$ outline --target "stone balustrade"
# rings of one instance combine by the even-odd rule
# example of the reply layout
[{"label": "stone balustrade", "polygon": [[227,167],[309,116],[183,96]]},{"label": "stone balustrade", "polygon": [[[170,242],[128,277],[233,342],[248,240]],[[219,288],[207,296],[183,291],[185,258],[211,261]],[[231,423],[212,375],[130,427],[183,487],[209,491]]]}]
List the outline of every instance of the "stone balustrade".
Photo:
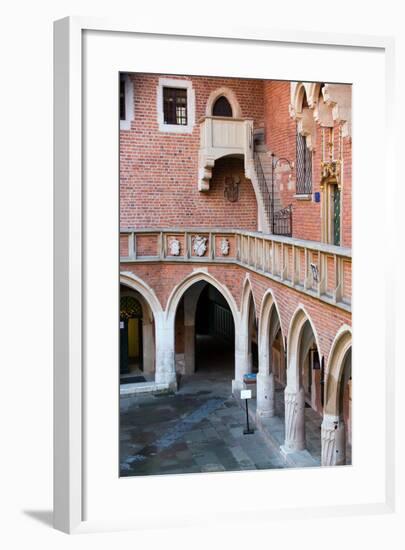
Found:
[{"label": "stone balustrade", "polygon": [[347,311],[351,311],[351,249],[322,243],[247,231],[221,229],[191,228],[155,229],[126,229],[120,231],[120,263],[174,262],[236,264],[271,279]]}]

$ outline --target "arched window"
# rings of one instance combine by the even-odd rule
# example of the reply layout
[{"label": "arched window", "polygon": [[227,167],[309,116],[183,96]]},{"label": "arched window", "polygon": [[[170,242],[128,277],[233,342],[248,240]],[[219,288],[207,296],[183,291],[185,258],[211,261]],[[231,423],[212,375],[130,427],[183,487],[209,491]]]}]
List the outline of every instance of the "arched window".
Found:
[{"label": "arched window", "polygon": [[212,116],[233,117],[232,108],[228,100],[225,96],[220,96],[215,102],[213,107]]}]

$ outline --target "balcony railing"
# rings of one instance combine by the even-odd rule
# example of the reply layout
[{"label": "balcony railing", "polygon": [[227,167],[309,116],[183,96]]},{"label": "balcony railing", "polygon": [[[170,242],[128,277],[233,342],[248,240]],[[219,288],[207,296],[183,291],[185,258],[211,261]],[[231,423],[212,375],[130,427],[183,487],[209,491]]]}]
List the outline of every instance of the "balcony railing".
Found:
[{"label": "balcony railing", "polygon": [[347,311],[351,311],[351,249],[310,241],[252,232],[220,229],[193,228],[183,229],[130,229],[120,230],[120,260],[122,264],[156,262],[205,263],[236,264],[316,298],[336,306]]}]

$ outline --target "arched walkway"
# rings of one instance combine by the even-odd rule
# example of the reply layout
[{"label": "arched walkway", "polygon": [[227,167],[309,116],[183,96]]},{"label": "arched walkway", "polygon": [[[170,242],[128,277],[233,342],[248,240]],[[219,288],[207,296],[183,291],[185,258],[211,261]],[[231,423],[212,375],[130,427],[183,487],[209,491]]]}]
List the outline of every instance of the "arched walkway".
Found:
[{"label": "arched walkway", "polygon": [[344,326],[338,333],[332,345],[329,357],[325,383],[325,409],[322,427],[322,465],[327,466],[347,464],[351,463],[351,363],[352,336],[350,327]]},{"label": "arched walkway", "polygon": [[[210,352],[217,346],[218,354],[231,347],[232,355],[230,359],[227,353],[226,364],[232,365],[232,374],[238,353],[234,341],[234,336],[239,325],[239,312],[235,300],[228,289],[206,271],[195,271],[174,288],[169,298],[165,315],[168,329],[173,335],[173,344],[176,355],[176,368],[178,373],[187,375],[191,374],[207,365]],[[217,345],[221,339],[224,346]],[[204,322],[207,328],[203,328]]]},{"label": "arched walkway", "polygon": [[305,407],[311,405],[308,399],[308,391],[312,386],[312,376],[314,371],[320,369],[321,359],[320,361],[318,338],[312,322],[309,316],[303,308],[299,307],[293,316],[290,325],[287,344],[287,385],[285,391],[285,439],[282,450],[285,454],[304,450],[306,448]]},{"label": "arched walkway", "polygon": [[[187,290],[179,304],[178,310],[176,314],[176,353],[185,351],[185,365],[184,374],[191,374],[196,373],[200,376],[213,376],[220,375],[232,379],[234,370],[234,348],[235,332],[233,316],[229,306],[223,294],[210,284],[200,281]],[[182,369],[181,362],[178,366]]]},{"label": "arched walkway", "polygon": [[[155,383],[161,387],[176,387],[176,380],[174,368],[174,351],[169,338],[166,323],[165,315],[160,303],[153,290],[140,278],[130,272],[121,272],[120,277],[120,284],[131,289],[136,292],[139,299],[145,308],[150,310],[153,320],[155,341],[154,354],[151,350],[151,347],[147,345],[151,359],[147,359],[147,363],[151,363],[153,356],[154,360]],[[151,341],[152,324],[150,322],[149,336],[146,341]]]},{"label": "arched walkway", "polygon": [[120,287],[120,366],[121,382],[129,383],[133,378],[133,381],[145,381],[154,377],[155,365],[155,344],[154,321],[152,312],[147,302],[138,291],[131,289],[123,284]]},{"label": "arched walkway", "polygon": [[277,305],[271,291],[267,291],[262,300],[261,313],[259,323],[259,372],[257,378],[257,416],[265,418],[274,416],[275,412],[275,364],[277,361],[277,370],[280,374],[281,362],[284,362],[284,351],[273,349],[277,337],[281,332],[280,319]]}]

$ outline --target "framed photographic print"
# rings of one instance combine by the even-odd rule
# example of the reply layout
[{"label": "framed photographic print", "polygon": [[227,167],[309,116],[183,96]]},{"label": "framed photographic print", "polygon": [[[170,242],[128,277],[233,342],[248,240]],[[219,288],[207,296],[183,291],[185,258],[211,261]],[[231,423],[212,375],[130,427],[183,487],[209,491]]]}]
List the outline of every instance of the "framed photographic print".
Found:
[{"label": "framed photographic print", "polygon": [[[368,275],[370,257],[384,249],[389,224],[379,191],[383,180],[387,194],[393,184],[388,161],[390,141],[390,87],[393,79],[390,39],[251,31],[221,35],[145,29],[88,19],[68,18],[55,25],[55,526],[68,532],[152,526],[159,516],[159,525],[182,525],[221,520],[311,513],[322,515],[389,511],[392,504],[394,482],[392,416],[393,363],[389,343],[389,287],[378,287]],[[378,135],[378,162],[369,162]],[[377,318],[381,328],[369,346]]]}]

